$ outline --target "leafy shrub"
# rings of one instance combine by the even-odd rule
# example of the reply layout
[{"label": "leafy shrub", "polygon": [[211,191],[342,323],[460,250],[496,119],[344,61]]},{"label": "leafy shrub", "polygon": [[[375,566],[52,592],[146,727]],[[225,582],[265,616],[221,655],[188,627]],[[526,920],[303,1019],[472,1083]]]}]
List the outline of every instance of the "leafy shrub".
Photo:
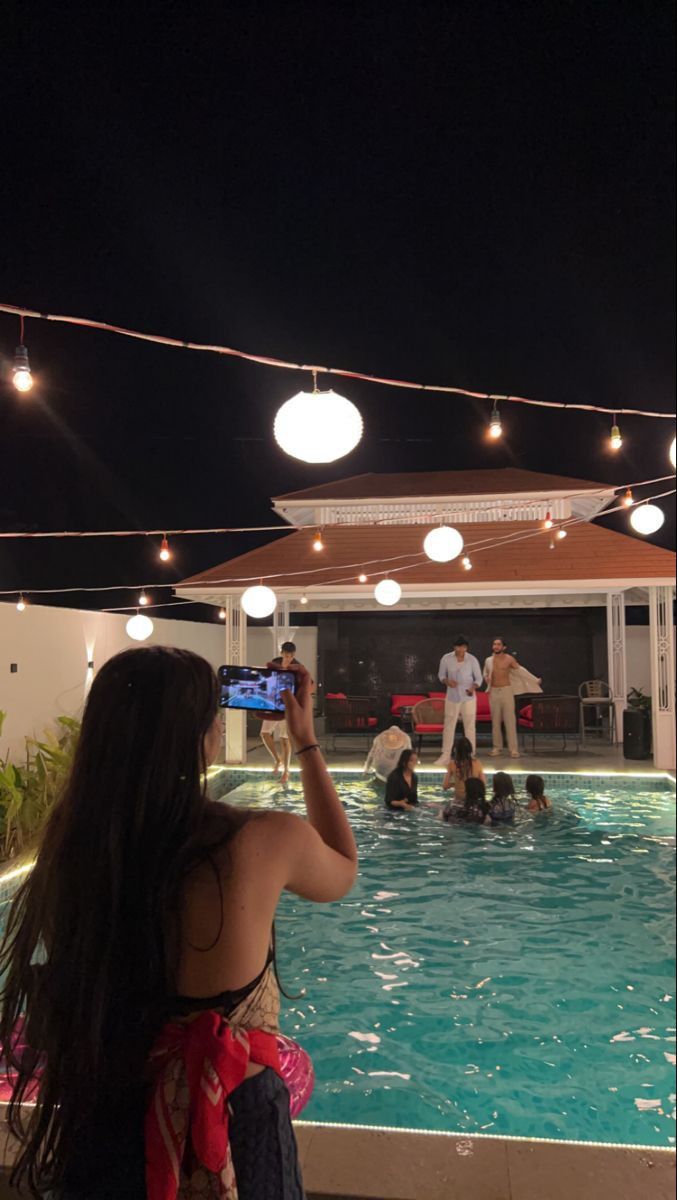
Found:
[{"label": "leafy shrub", "polygon": [[[57,718],[56,729],[45,731],[44,741],[26,737],[26,757],[21,766],[10,762],[8,757],[0,760],[0,856],[7,857],[22,852],[34,841],[45,822],[61,790],[70,770],[80,729],[80,722],[74,718],[63,716]],[[6,713],[0,711],[0,735]]]}]

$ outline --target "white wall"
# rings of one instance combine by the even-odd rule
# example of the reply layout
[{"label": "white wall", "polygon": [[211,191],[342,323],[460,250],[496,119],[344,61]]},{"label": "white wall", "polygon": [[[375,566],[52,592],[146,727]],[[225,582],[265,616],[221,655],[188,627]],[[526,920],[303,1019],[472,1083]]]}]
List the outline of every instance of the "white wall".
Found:
[{"label": "white wall", "polygon": [[[274,630],[270,627],[248,627],[247,636],[247,664],[260,666],[279,655],[279,646],[273,639]],[[317,680],[317,627],[304,627],[298,628],[290,627],[289,637],[282,640],[292,640],[297,646],[297,658],[309,671],[313,679]]]},{"label": "white wall", "polygon": [[[94,671],[118,651],[135,645],[124,630],[129,615],[56,608],[30,604],[23,613],[18,613],[14,604],[2,603],[0,607],[0,707],[7,715],[0,741],[0,756],[4,757],[8,749],[15,758],[24,755],[24,736],[38,736],[60,715],[80,716],[92,674],[87,667],[88,661],[94,661]],[[155,630],[146,644],[164,644],[191,650],[204,656],[215,669],[225,662],[225,632],[222,626],[159,618],[152,613]],[[11,673],[11,663],[17,664],[17,673]]]},{"label": "white wall", "polygon": [[629,692],[631,687],[641,688],[645,694],[650,695],[652,690],[650,651],[650,630],[648,626],[627,626],[626,631],[627,683]]}]

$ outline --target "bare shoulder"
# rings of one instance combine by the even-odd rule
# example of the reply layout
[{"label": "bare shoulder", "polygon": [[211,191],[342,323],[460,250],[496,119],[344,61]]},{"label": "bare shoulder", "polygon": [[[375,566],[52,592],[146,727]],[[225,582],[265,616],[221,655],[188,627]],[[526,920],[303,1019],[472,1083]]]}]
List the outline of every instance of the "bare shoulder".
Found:
[{"label": "bare shoulder", "polygon": [[281,847],[303,836],[303,832],[308,826],[307,821],[295,814],[276,811],[262,812],[251,810],[248,819],[239,830],[234,839],[241,851],[260,850],[269,847]]}]

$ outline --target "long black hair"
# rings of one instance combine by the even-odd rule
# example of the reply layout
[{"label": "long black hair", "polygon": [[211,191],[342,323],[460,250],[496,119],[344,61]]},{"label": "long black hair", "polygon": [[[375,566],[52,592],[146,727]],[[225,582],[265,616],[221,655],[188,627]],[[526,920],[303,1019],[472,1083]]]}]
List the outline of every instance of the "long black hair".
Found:
[{"label": "long black hair", "polygon": [[471,778],[466,781],[463,815],[466,820],[482,824],[490,810],[486,797],[486,789],[483,780],[476,778]]},{"label": "long black hair", "polygon": [[415,753],[414,749],[408,748],[403,750],[399,757],[396,770],[403,772],[407,769],[409,760]]},{"label": "long black hair", "polygon": [[466,780],[470,777],[472,770],[472,765],[474,756],[472,744],[467,737],[461,737],[456,741],[453,751],[453,759],[455,764],[462,779]]},{"label": "long black hair", "polygon": [[[242,820],[229,808],[210,805],[206,797],[204,741],[217,713],[217,681],[208,662],[186,650],[143,646],[111,658],[96,675],[87,702],[71,775],[46,825],[33,870],[14,898],[0,956],[0,970],[4,971],[0,1040],[4,1062],[16,1075],[7,1123],[21,1147],[12,1178],[38,1196],[40,1187],[60,1185],[91,1112],[142,1078],[147,1054],[164,1016],[162,1004],[173,991],[179,948],[180,894],[186,871],[227,839]],[[34,1109],[23,1109],[36,1066],[40,1071]],[[16,1030],[25,1015],[24,1039],[30,1050],[16,1051]]]}]

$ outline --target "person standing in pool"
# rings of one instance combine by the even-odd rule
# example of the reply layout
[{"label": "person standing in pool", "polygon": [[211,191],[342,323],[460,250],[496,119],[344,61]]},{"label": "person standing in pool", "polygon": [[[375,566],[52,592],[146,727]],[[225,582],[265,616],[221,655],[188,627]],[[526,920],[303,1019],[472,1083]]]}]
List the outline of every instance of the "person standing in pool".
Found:
[{"label": "person standing in pool", "polygon": [[[280,783],[284,785],[288,782],[291,757],[291,745],[286,720],[263,720],[261,728],[261,740],[268,751],[274,762],[274,775],[281,771]],[[277,666],[282,670],[287,670],[292,666],[299,666],[296,656],[296,645],[290,641],[285,641],[281,647],[281,655],[273,659],[271,665]],[[280,743],[280,754],[277,749],[276,741]]]},{"label": "person standing in pool", "polygon": [[525,785],[526,792],[529,798],[527,806],[529,812],[533,812],[546,811],[552,808],[552,802],[545,793],[545,787],[543,778],[539,775],[531,774],[526,778]]},{"label": "person standing in pool", "polygon": [[442,657],[438,672],[440,682],[446,687],[445,712],[442,748],[441,754],[435,765],[447,767],[450,760],[458,718],[462,718],[465,737],[470,741],[474,754],[476,727],[476,693],[482,685],[482,674],[477,658],[469,653],[469,642],[464,636],[458,636],[454,643],[454,650]]},{"label": "person standing in pool", "polygon": [[458,739],[454,747],[452,758],[448,765],[443,784],[443,790],[447,791],[453,786],[456,800],[459,804],[464,801],[467,781],[472,778],[480,779],[486,785],[486,779],[481,761],[474,755],[472,746],[468,738],[463,737]]},{"label": "person standing in pool", "polygon": [[418,758],[414,750],[406,749],[401,754],[397,767],[389,775],[386,783],[385,802],[386,807],[393,810],[407,810],[417,807],[419,803],[417,794],[418,778],[415,772],[415,768],[418,762]]}]

